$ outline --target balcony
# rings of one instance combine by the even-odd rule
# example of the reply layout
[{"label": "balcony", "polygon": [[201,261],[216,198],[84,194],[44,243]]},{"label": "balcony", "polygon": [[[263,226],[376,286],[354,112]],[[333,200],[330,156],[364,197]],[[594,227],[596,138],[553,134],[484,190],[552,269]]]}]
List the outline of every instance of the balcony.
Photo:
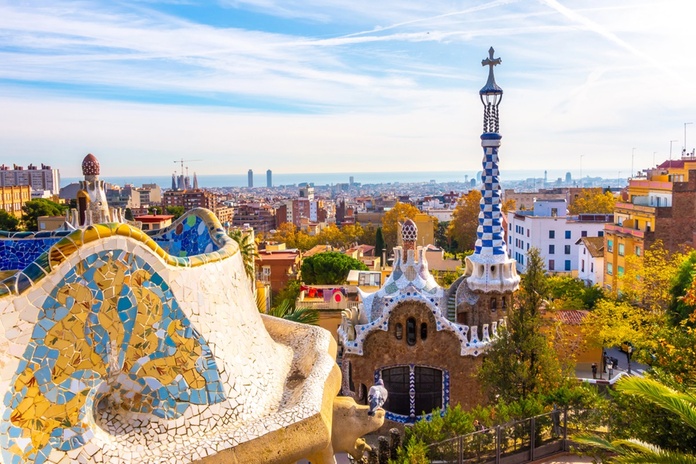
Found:
[{"label": "balcony", "polygon": [[652,206],[630,203],[617,202],[615,206],[615,213],[620,213],[624,212],[626,213],[633,212],[637,212],[642,213],[648,215],[654,215],[656,211],[656,207]]},{"label": "balcony", "polygon": [[605,227],[605,233],[607,232],[616,234],[629,235],[638,238],[645,238],[645,232],[641,230],[637,230],[632,228],[614,224],[607,224]]}]

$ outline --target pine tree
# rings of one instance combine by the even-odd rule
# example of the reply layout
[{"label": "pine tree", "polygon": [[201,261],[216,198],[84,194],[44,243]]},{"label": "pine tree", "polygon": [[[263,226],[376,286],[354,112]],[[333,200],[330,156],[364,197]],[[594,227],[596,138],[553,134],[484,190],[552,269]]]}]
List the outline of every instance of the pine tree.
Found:
[{"label": "pine tree", "polygon": [[[375,247],[375,256],[382,256],[382,253],[385,247],[384,236],[383,238],[382,228],[378,227],[376,232]],[[386,262],[381,264],[386,265]]]},{"label": "pine tree", "polygon": [[528,252],[527,269],[521,280],[521,287],[517,295],[515,308],[508,315],[506,327],[501,329],[500,336],[495,342],[486,356],[484,363],[478,374],[479,380],[487,393],[492,397],[498,397],[506,401],[515,401],[536,394],[544,394],[559,386],[563,382],[564,374],[557,355],[544,330],[546,321],[541,315],[548,288],[543,261],[537,249],[533,248]]}]

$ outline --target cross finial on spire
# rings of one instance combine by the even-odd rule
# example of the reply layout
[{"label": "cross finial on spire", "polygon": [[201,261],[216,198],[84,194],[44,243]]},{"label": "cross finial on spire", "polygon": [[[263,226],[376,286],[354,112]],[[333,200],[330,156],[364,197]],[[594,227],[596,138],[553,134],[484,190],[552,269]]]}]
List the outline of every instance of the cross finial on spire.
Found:
[{"label": "cross finial on spire", "polygon": [[490,47],[489,52],[489,57],[483,60],[482,61],[482,66],[489,66],[489,72],[488,79],[485,86],[481,89],[480,94],[483,95],[502,94],[502,89],[497,85],[495,81],[493,68],[497,65],[502,64],[501,58],[494,58],[494,51],[493,47]]},{"label": "cross finial on spire", "polygon": [[491,74],[493,72],[493,68],[494,66],[502,63],[502,62],[501,58],[495,58],[493,57],[494,53],[494,48],[490,46],[489,53],[489,58],[482,60],[482,66],[486,66],[486,65],[490,66],[490,70]]}]

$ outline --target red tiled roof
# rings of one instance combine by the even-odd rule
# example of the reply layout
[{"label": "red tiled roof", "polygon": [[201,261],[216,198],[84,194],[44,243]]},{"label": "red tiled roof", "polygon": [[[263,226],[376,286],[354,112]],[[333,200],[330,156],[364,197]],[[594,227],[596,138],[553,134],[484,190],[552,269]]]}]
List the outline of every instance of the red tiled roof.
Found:
[{"label": "red tiled roof", "polygon": [[667,168],[684,168],[684,160],[668,160],[657,166],[659,167],[658,168],[666,169]]},{"label": "red tiled roof", "polygon": [[173,218],[175,216],[171,215],[144,215],[140,216],[137,216],[133,218],[137,221],[146,222],[150,223],[151,222],[160,222],[168,220]]},{"label": "red tiled roof", "polygon": [[558,320],[564,324],[573,325],[580,325],[584,319],[590,312],[586,310],[560,310],[555,313]]}]

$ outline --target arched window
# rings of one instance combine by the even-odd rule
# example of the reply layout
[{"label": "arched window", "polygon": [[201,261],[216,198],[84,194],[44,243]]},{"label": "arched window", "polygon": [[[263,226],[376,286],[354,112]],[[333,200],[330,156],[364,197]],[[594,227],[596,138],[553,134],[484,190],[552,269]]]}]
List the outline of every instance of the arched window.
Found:
[{"label": "arched window", "polygon": [[426,340],[428,335],[428,330],[427,325],[424,321],[424,323],[421,323],[420,331],[420,335],[422,340]]},{"label": "arched window", "polygon": [[492,312],[495,312],[497,309],[497,300],[494,296],[490,301],[490,308]]},{"label": "arched window", "polygon": [[397,340],[401,340],[403,337],[403,325],[400,323],[396,323],[395,328],[395,336]]},{"label": "arched window", "polygon": [[416,322],[414,318],[411,318],[407,319],[407,343],[412,346],[415,345],[416,341]]},{"label": "arched window", "polygon": [[507,310],[507,299],[504,295],[501,299],[502,310],[505,311]]}]

